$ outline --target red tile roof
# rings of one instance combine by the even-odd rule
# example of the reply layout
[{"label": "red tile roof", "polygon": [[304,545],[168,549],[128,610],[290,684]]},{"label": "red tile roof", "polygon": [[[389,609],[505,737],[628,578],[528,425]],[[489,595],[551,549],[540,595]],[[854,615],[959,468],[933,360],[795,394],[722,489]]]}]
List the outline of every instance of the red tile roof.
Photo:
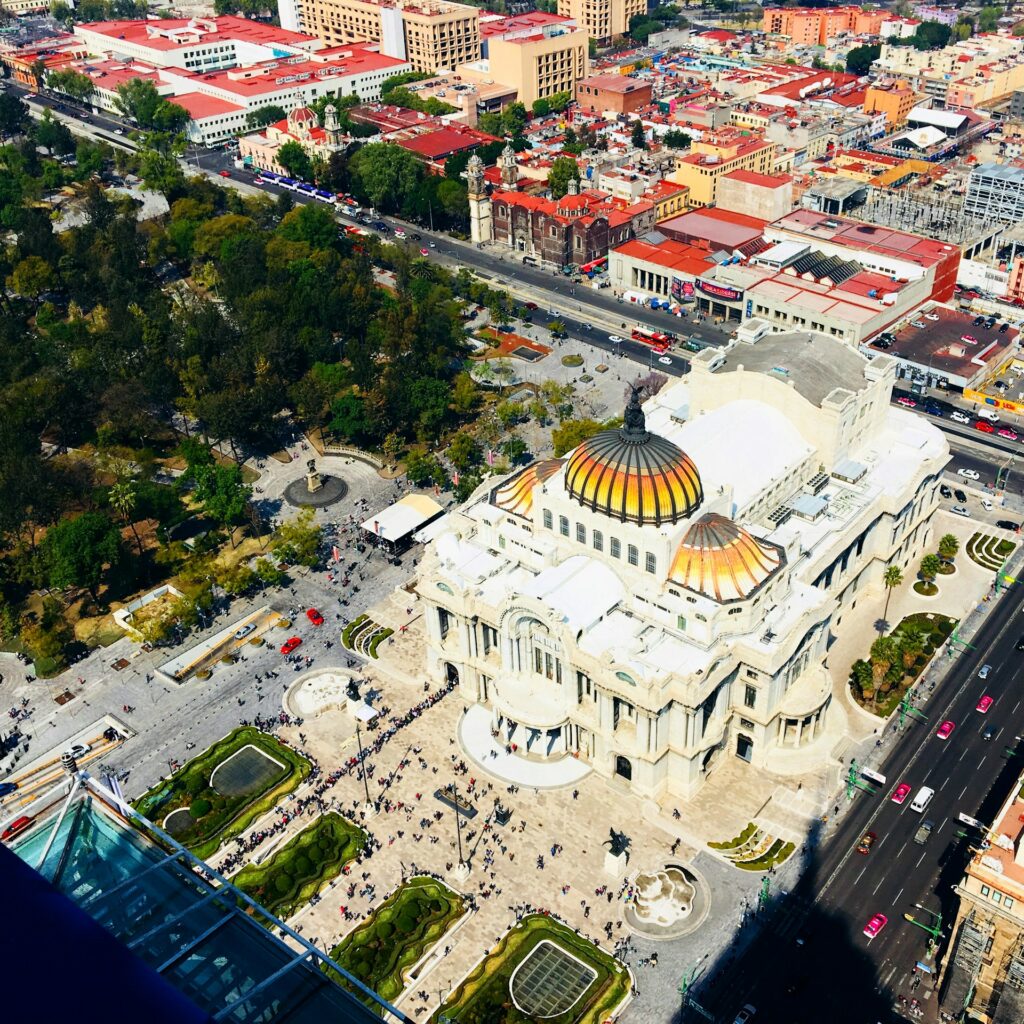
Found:
[{"label": "red tile roof", "polygon": [[81,28],[108,36],[112,45],[120,41],[159,50],[169,51],[189,46],[213,44],[237,40],[266,45],[273,43],[308,45],[315,37],[287,30],[261,22],[231,15],[209,18],[181,19],[140,19],[82,23]]},{"label": "red tile roof", "polygon": [[494,136],[461,126],[448,126],[434,131],[430,131],[412,138],[398,140],[397,144],[429,160],[437,160],[478,146],[496,140]]},{"label": "red tile roof", "polygon": [[222,99],[204,94],[193,92],[170,97],[174,103],[186,109],[194,120],[198,120],[209,117],[243,112],[246,108],[240,105],[231,103]]},{"label": "red tile roof", "polygon": [[723,176],[723,180],[728,179],[769,188],[779,188],[788,184],[793,180],[791,176],[786,174],[776,175],[768,175],[744,169],[740,169]]}]

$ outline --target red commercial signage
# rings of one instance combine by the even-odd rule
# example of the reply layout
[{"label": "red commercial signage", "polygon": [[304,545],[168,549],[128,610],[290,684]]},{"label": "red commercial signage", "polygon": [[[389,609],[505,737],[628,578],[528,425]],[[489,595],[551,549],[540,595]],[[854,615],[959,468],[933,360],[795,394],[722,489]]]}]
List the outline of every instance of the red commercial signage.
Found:
[{"label": "red commercial signage", "polygon": [[710,296],[731,302],[740,301],[743,296],[743,291],[735,288],[708,282],[698,279],[696,283],[697,288],[702,292]]}]

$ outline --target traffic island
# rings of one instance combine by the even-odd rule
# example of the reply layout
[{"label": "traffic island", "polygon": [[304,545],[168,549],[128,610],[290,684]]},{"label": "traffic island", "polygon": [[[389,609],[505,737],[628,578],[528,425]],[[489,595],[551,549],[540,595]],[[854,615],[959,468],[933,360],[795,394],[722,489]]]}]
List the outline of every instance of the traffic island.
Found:
[{"label": "traffic island", "polygon": [[463,979],[428,1021],[437,1024],[443,1018],[470,1024],[531,1024],[539,1019],[555,1024],[600,1024],[619,1013],[630,997],[632,982],[628,969],[609,954],[557,920],[538,914],[523,918]]},{"label": "traffic island", "polygon": [[134,808],[148,820],[162,819],[162,827],[175,839],[202,859],[207,859],[227,840],[240,833],[309,775],[312,767],[306,759],[273,737],[251,727],[240,727],[133,802]]},{"label": "traffic island", "polygon": [[[341,968],[376,992],[386,1001],[394,1003],[407,986],[406,973],[438,942],[465,911],[465,902],[462,896],[436,879],[418,876],[410,879],[395,891],[331,951],[330,958]],[[348,984],[342,974],[325,969],[341,985],[360,995],[358,989]]]},{"label": "traffic island", "polygon": [[232,884],[278,918],[286,920],[302,907],[362,851],[367,837],[362,830],[339,814],[332,812],[324,815],[293,838],[263,863],[247,865],[231,879]]}]

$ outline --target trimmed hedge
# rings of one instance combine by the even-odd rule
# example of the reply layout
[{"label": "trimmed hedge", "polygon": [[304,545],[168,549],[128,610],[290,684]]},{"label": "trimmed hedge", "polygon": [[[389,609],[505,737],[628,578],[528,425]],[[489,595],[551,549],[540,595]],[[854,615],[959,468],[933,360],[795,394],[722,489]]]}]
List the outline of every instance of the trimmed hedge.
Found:
[{"label": "trimmed hedge", "polygon": [[[464,912],[464,899],[437,879],[415,876],[395,891],[331,951],[330,958],[346,971],[390,1002],[394,1001],[406,987],[404,972],[414,965],[435,944]],[[341,975],[325,968],[335,980],[358,995],[363,995]],[[377,1006],[363,997],[368,1006]]]},{"label": "trimmed hedge", "polygon": [[341,636],[343,646],[351,650],[351,641],[353,633],[359,626],[365,622],[367,618],[367,614],[361,614],[344,627]]},{"label": "trimmed hedge", "polygon": [[324,815],[289,841],[261,865],[249,864],[230,880],[235,886],[281,920],[290,917],[329,881],[340,873],[345,865],[354,859],[365,846],[366,834],[343,816],[333,812]]},{"label": "trimmed hedge", "polygon": [[436,1024],[440,1011],[462,1024],[532,1024],[536,1019],[520,1012],[511,1000],[509,982],[516,967],[545,939],[574,955],[597,972],[597,976],[578,1003],[566,1012],[545,1018],[546,1024],[599,1024],[608,1019],[630,990],[631,980],[628,971],[607,953],[562,924],[542,915],[531,915],[504,936],[494,949],[489,953],[449,996],[442,1008],[430,1017],[430,1021]]},{"label": "trimmed hedge", "polygon": [[377,649],[380,644],[392,635],[394,631],[390,628],[385,628],[374,635],[369,644],[368,651],[370,657],[377,658]]},{"label": "trimmed hedge", "polygon": [[[198,806],[209,803],[211,809],[175,838],[199,857],[205,860],[218,849],[221,843],[244,830],[254,820],[266,812],[283,796],[295,789],[310,773],[312,767],[306,759],[274,738],[252,727],[239,727],[185,765],[168,780],[163,781],[137,799],[132,806],[149,820],[165,816],[181,807],[189,807],[192,814]],[[247,745],[253,745],[286,766],[281,773],[269,781],[264,791],[231,797],[224,796],[209,785],[215,767]]]}]

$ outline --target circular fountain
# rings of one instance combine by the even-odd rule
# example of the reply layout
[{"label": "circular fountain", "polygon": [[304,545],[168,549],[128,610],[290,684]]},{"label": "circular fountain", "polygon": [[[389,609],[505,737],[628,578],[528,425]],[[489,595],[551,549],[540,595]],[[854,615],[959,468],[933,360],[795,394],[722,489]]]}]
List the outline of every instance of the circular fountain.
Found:
[{"label": "circular fountain", "polygon": [[707,896],[700,879],[690,869],[672,864],[656,870],[638,872],[632,881],[633,899],[626,907],[624,915],[629,926],[636,932],[650,938],[674,938],[693,930],[700,925],[707,911]]}]

